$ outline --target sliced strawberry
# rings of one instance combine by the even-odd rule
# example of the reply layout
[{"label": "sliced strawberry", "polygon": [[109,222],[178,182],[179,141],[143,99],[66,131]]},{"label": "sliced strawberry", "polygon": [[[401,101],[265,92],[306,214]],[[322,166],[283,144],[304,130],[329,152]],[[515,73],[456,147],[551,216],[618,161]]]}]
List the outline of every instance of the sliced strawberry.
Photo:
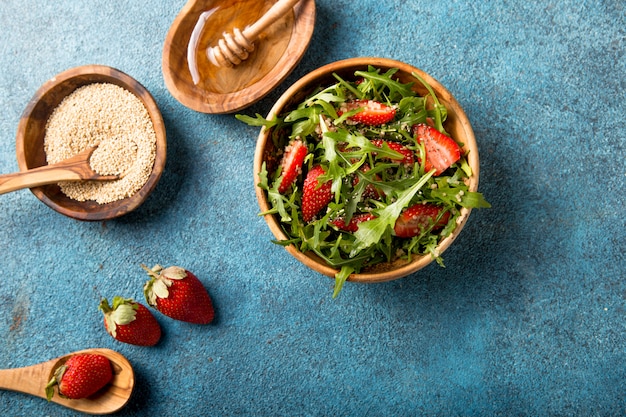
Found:
[{"label": "sliced strawberry", "polygon": [[302,213],[304,222],[309,222],[324,208],[325,208],[332,199],[332,194],[331,190],[332,182],[328,181],[320,186],[318,182],[318,177],[324,174],[325,170],[321,166],[317,165],[309,171],[305,179],[303,187],[302,204]]},{"label": "sliced strawberry", "polygon": [[380,139],[375,139],[370,142],[377,147],[382,148],[384,144],[387,144],[390,149],[399,153],[403,155],[403,159],[398,159],[392,160],[395,162],[410,165],[414,164],[415,158],[414,160],[415,155],[413,151],[402,144],[398,142],[389,141],[385,141]]},{"label": "sliced strawberry", "polygon": [[458,144],[450,137],[440,132],[433,127],[426,124],[419,124],[412,127],[417,143],[423,143],[425,151],[425,160],[424,165],[427,172],[434,168],[436,170],[434,174],[435,176],[439,175],[460,159],[461,150]]},{"label": "sliced strawberry", "polygon": [[[361,198],[364,199],[372,199],[379,200],[384,193],[372,184],[367,184],[364,189]],[[359,170],[365,173],[371,169],[368,164],[364,164]],[[356,174],[352,181],[352,186],[356,187],[360,180]],[[380,176],[375,175],[374,179],[377,181],[380,181]]]},{"label": "sliced strawberry", "polygon": [[360,123],[371,126],[377,126],[391,122],[394,118],[396,113],[396,109],[385,104],[372,100],[354,100],[342,104],[338,111],[339,115],[362,107],[361,111],[348,118],[355,123]]},{"label": "sliced strawberry", "polygon": [[447,210],[438,220],[438,218],[443,209],[433,204],[428,204],[418,203],[404,210],[396,221],[394,228],[395,235],[401,238],[411,238],[420,234],[424,230],[434,224],[433,229],[440,229],[446,225],[450,218],[450,214]]},{"label": "sliced strawberry", "polygon": [[360,213],[353,216],[348,224],[345,223],[345,218],[341,217],[335,219],[329,222],[341,230],[353,233],[357,231],[360,223],[374,219],[376,216],[370,213]]},{"label": "sliced strawberry", "polygon": [[289,143],[285,150],[281,163],[282,171],[281,177],[279,178],[280,182],[278,190],[281,194],[285,193],[300,173],[302,168],[303,163],[308,151],[307,146],[299,139],[295,139]]}]

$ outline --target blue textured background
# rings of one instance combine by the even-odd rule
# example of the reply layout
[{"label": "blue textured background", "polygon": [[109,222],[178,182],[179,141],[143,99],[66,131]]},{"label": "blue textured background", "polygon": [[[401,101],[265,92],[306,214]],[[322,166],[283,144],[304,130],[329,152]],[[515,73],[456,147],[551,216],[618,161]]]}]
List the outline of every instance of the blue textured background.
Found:
[{"label": "blue textured background", "polygon": [[[17,171],[14,137],[21,112],[40,85],[57,73],[74,66],[96,63],[113,66],[135,77],[151,91],[163,112],[168,134],[168,164],[161,181],[147,202],[134,213],[107,223],[80,223],[48,209],[26,190],[0,196],[0,368],[24,366],[90,346],[116,349],[131,359],[137,374],[136,394],[121,416],[367,416],[394,415],[612,416],[626,414],[625,182],[626,176],[626,11],[624,1],[529,1],[317,0],[317,26],[309,49],[286,83],[245,113],[266,113],[275,99],[298,78],[321,64],[353,56],[384,56],[408,62],[432,74],[456,96],[472,122],[481,152],[481,190],[494,208],[474,211],[458,241],[445,254],[446,269],[434,264],[402,280],[377,285],[347,284],[338,300],[331,300],[332,281],[305,268],[269,240],[273,237],[258,213],[252,182],[252,162],[257,130],[236,121],[232,115],[201,115],[182,106],[168,93],[161,75],[162,43],[184,0],[131,1],[115,0],[71,1],[3,0],[0,9],[0,173]],[[218,313],[215,323],[202,328],[159,317],[166,336],[156,348],[142,348],[118,343],[105,333],[97,306],[101,296],[121,295],[140,299],[145,276],[138,264],[182,265],[195,272],[209,289]],[[0,411],[19,416],[72,416],[65,408],[17,393],[0,392]]]}]

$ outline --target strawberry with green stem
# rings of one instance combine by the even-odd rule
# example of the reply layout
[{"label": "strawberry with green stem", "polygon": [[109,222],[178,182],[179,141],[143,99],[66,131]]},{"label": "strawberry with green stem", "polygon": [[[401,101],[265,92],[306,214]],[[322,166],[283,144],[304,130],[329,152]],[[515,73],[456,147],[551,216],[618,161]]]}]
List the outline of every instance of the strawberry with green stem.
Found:
[{"label": "strawberry with green stem", "polygon": [[143,305],[131,299],[127,299],[117,296],[113,298],[113,304],[111,307],[107,299],[102,299],[99,309],[104,313],[104,325],[106,330],[112,337],[121,342],[142,346],[152,346],[157,344],[161,336],[161,329],[159,323],[149,310]]},{"label": "strawberry with green stem", "polygon": [[181,267],[171,266],[166,268],[156,265],[151,269],[144,265],[140,265],[150,276],[144,287],[144,295],[149,305],[155,308],[163,314],[174,319],[196,324],[208,324],[214,320],[214,310],[211,299],[205,287],[195,275]]},{"label": "strawberry with green stem", "polygon": [[111,382],[113,378],[112,366],[108,358],[102,355],[85,353],[71,356],[67,361],[55,370],[52,378],[45,387],[46,396],[49,402],[54,395],[54,387],[57,386],[58,393],[62,398],[76,399],[87,398],[94,394]]}]

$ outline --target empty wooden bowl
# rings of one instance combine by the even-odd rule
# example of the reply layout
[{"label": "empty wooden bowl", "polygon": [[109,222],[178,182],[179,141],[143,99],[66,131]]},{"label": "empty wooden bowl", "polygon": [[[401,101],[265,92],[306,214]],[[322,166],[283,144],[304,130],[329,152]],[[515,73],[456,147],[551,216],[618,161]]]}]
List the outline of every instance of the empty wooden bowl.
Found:
[{"label": "empty wooden bowl", "polygon": [[236,28],[242,30],[256,21],[276,2],[265,0],[189,0],[174,21],[165,39],[162,58],[162,69],[165,83],[172,96],[185,106],[199,112],[215,114],[232,113],[245,108],[263,98],[288,76],[301,59],[309,44],[313,32],[315,20],[315,0],[302,0],[293,7],[293,12],[288,13],[261,33],[254,43],[255,49],[246,60],[233,67],[226,67],[212,64],[207,54],[207,49],[215,46],[225,33],[231,33]]},{"label": "empty wooden bowl", "polygon": [[[463,151],[469,151],[468,162],[472,169],[472,175],[468,180],[469,191],[476,191],[478,187],[479,173],[479,159],[477,146],[471,125],[464,111],[449,91],[433,78],[419,69],[405,63],[385,58],[364,57],[349,59],[328,64],[306,75],[289,88],[278,100],[270,111],[267,118],[284,113],[294,108],[317,88],[332,85],[338,81],[331,74],[336,73],[344,79],[354,79],[354,71],[367,71],[369,64],[380,69],[382,73],[392,68],[399,68],[395,76],[402,83],[414,82],[413,88],[421,97],[429,93],[411,74],[415,72],[430,84],[440,101],[448,110],[445,128],[458,143],[463,144]],[[433,258],[429,255],[421,256],[413,255],[410,262],[399,260],[392,263],[383,263],[363,270],[358,274],[353,274],[347,279],[351,281],[372,283],[392,280],[404,277],[423,268],[432,262]],[[260,174],[263,162],[268,160],[275,152],[271,138],[271,131],[263,128],[258,137],[254,160],[254,177],[256,193],[261,212],[265,212],[271,208],[266,192],[256,185],[261,182]],[[322,259],[312,252],[303,253],[293,244],[285,247],[287,251],[297,259],[315,271],[333,278],[338,271],[326,264]],[[438,250],[440,254],[448,248],[460,233],[470,214],[470,209],[463,208],[454,232],[439,243]],[[271,231],[277,240],[288,240],[277,215],[264,215],[264,217]]]},{"label": "empty wooden bowl", "polygon": [[130,212],[139,207],[153,190],[160,178],[165,165],[166,155],[166,133],[163,119],[155,101],[149,92],[137,81],[128,75],[111,67],[96,65],[86,65],[66,70],[43,84],[31,100],[23,113],[18,127],[16,139],[16,148],[18,167],[23,171],[47,165],[44,143],[47,121],[52,113],[66,97],[80,87],[94,83],[107,83],[119,86],[134,94],[143,104],[148,111],[156,136],[156,156],[152,171],[147,181],[142,188],[130,197],[109,203],[101,204],[91,201],[77,201],[66,196],[57,184],[48,185],[32,188],[31,192],[45,204],[60,213],[79,220],[94,221],[113,219]]}]

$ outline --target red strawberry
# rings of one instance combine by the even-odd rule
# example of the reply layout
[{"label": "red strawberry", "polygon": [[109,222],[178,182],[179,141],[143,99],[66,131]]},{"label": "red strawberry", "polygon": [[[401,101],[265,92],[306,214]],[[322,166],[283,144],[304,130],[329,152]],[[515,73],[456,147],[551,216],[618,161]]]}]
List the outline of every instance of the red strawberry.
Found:
[{"label": "red strawberry", "polygon": [[353,215],[348,225],[345,223],[345,219],[341,217],[334,219],[330,223],[334,225],[341,230],[353,233],[357,231],[360,223],[374,219],[377,217],[370,213],[360,213]]},{"label": "red strawberry", "polygon": [[164,268],[156,264],[152,269],[148,269],[145,265],[141,265],[151,278],[146,283],[144,287],[144,294],[148,303],[163,314],[174,319],[196,324],[209,324],[214,318],[214,310],[210,296],[200,280],[192,273],[181,267],[175,266]]},{"label": "red strawberry", "polygon": [[446,225],[450,218],[450,214],[447,210],[438,221],[438,218],[443,209],[441,207],[431,204],[417,203],[403,211],[396,221],[394,228],[395,235],[401,238],[411,238],[420,234],[424,230],[434,224],[434,229],[439,229]]},{"label": "red strawberry", "polygon": [[392,160],[395,162],[410,165],[414,164],[414,152],[402,144],[397,142],[390,141],[386,141],[379,139],[375,139],[370,142],[377,147],[382,148],[384,144],[387,144],[390,149],[399,153],[403,155],[403,159],[398,159]]},{"label": "red strawberry", "polygon": [[104,324],[108,333],[118,341],[135,345],[146,346],[153,346],[158,342],[161,336],[161,329],[159,323],[149,310],[143,305],[134,301],[133,299],[126,299],[117,296],[113,298],[113,306],[111,307],[106,299],[103,299],[99,307],[104,312]]},{"label": "red strawberry", "polygon": [[354,122],[372,126],[376,126],[388,123],[394,119],[396,113],[396,109],[385,104],[372,100],[354,100],[342,104],[337,113],[340,115],[346,112],[354,110],[361,107],[363,109],[348,119]]},{"label": "red strawberry", "polygon": [[50,401],[54,395],[54,386],[57,386],[59,395],[64,398],[75,399],[79,399],[88,397],[94,394],[109,383],[113,378],[113,373],[111,364],[108,358],[102,355],[96,354],[78,354],[71,357],[62,365],[55,370],[52,378],[46,386],[45,390],[48,401]]},{"label": "red strawberry", "polygon": [[436,170],[434,175],[439,175],[460,159],[461,150],[458,144],[450,137],[440,132],[433,127],[426,124],[419,124],[412,127],[417,141],[424,144],[425,152],[425,160],[424,165],[427,172],[434,168]]},{"label": "red strawberry", "polygon": [[289,143],[285,150],[281,163],[282,169],[282,173],[280,179],[280,184],[278,188],[279,193],[285,193],[301,171],[303,163],[308,151],[307,147],[301,140],[297,139]]},{"label": "red strawberry", "polygon": [[324,208],[325,208],[332,199],[332,193],[331,189],[332,183],[330,180],[320,186],[319,186],[317,178],[321,175],[325,174],[325,170],[321,166],[317,165],[309,171],[305,179],[303,187],[302,204],[302,213],[304,222],[309,222]]},{"label": "red strawberry", "polygon": [[[374,200],[380,199],[381,195],[384,195],[384,193],[372,184],[367,184],[364,189],[361,198],[364,199],[376,199]],[[357,186],[360,180],[358,176],[355,175],[352,181],[352,186],[355,187]],[[364,164],[360,170],[364,173],[371,169],[368,164]],[[373,180],[380,181],[380,176],[376,174]]]}]

